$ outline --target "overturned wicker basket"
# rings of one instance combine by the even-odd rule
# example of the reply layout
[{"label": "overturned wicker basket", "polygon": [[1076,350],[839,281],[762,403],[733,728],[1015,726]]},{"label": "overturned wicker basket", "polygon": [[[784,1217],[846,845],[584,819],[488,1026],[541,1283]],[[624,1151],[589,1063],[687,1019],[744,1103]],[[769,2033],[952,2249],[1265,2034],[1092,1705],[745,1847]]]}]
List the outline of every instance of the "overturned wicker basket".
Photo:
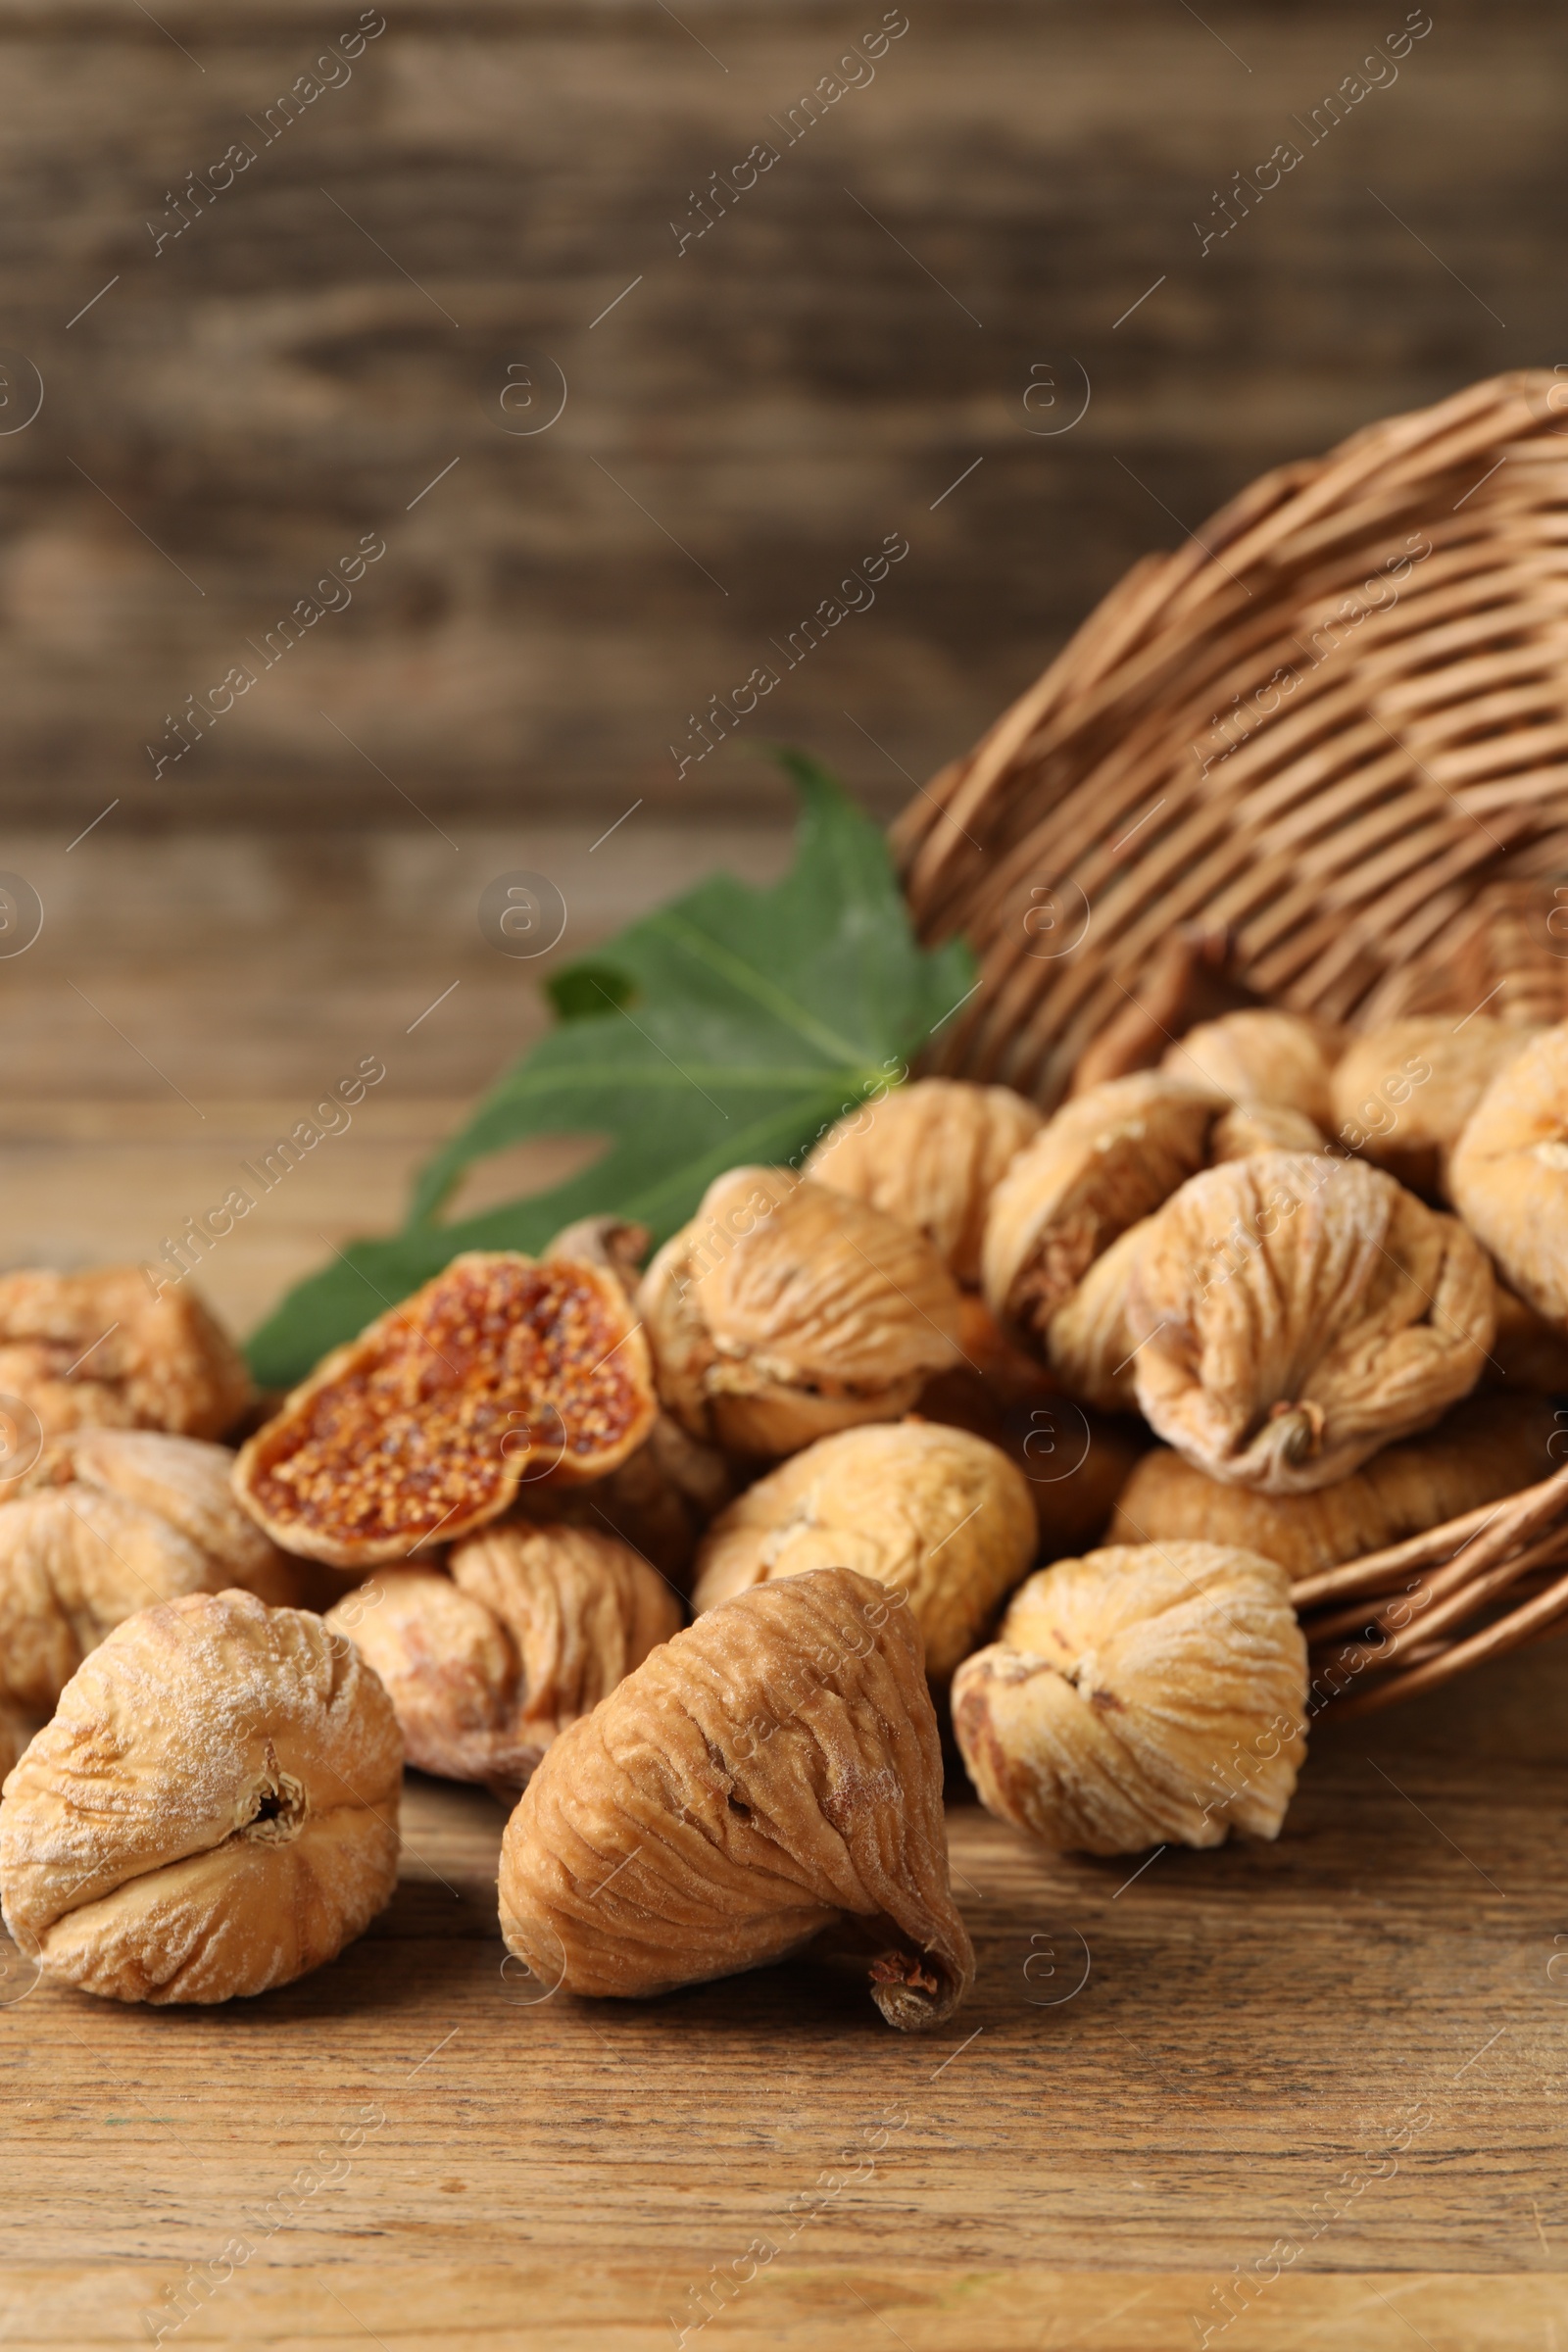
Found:
[{"label": "overturned wicker basket", "polygon": [[[964,931],[983,959],[979,988],[942,1035],[937,1067],[1014,1085],[1050,1107],[1065,1095],[1081,1057],[1111,1036],[1167,1038],[1201,1009],[1187,987],[1200,942],[1221,942],[1228,982],[1258,997],[1363,1028],[1415,1010],[1539,1021],[1568,1017],[1568,377],[1522,370],[1360,431],[1325,457],[1265,474],[1173,554],[1144,559],[1102,602],[1041,679],[906,809],[894,834],[907,898],[926,938]],[[1313,1654],[1313,1695],[1346,1711],[1382,1706],[1568,1622],[1568,1467],[1539,1487],[1295,1587]]]}]

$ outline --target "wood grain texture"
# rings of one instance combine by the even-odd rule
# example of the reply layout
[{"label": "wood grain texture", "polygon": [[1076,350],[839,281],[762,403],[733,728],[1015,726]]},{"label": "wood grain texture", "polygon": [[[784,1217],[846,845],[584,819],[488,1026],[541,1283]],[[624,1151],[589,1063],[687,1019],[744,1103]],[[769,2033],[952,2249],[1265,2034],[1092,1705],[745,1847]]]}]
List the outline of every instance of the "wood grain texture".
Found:
[{"label": "wood grain texture", "polygon": [[[697,2317],[712,2272],[773,2247],[721,2324],[745,2340],[838,2345],[873,2312],[915,2347],[1087,2340],[1135,2345],[1196,2340],[1189,2314],[1216,2317],[1215,2289],[1285,2242],[1298,2250],[1227,2340],[1267,2346],[1313,2322],[1328,2344],[1385,2344],[1363,2274],[1438,2346],[1533,2342],[1563,2304],[1562,2000],[1546,1973],[1563,1908],[1559,1792],[1527,1768],[1494,1766],[1484,1792],[1462,1762],[1341,1746],[1315,1759],[1278,1846],[1162,1856],[1130,1885],[1127,1864],[1053,1859],[968,1805],[950,1814],[956,1887],[981,1959],[976,1995],[938,2039],[895,2037],[854,1984],[799,1964],[641,2005],[587,2004],[504,1974],[492,1891],[501,1815],[485,1796],[421,1782],[410,1786],[403,1877],[392,1911],[331,1968],[264,2001],[212,2012],[127,2010],[40,1986],[0,2017],[11,2160],[27,2189],[0,2223],[15,2340],[63,2340],[74,2303],[88,2341],[124,2341],[194,2263],[238,2266],[194,2304],[182,2340],[335,2344],[363,2329],[396,2343],[608,2341],[650,2346]],[[350,2158],[311,2159],[346,2127],[367,2133]],[[1388,2153],[1402,2115],[1420,2125],[1406,2152]],[[84,2283],[60,2276],[91,2251]]]},{"label": "wood grain texture", "polygon": [[[1568,1760],[1568,1646],[1512,1657],[1372,1724],[1323,1727],[1279,1843],[1119,1863],[1052,1857],[963,1801],[949,1812],[956,1889],[980,1955],[974,1999],[936,2042],[895,2036],[853,1982],[799,1964],[642,2005],[585,2004],[505,1974],[493,1890],[502,1814],[483,1794],[412,1780],[400,1887],[390,1912],[333,1967],[262,2001],[209,2012],[131,2010],[0,1978],[0,2061],[11,2187],[0,2214],[7,2344],[94,2347],[152,2340],[142,2315],[190,2314],[165,2342],[311,2347],[654,2348],[712,2310],[695,2342],[857,2351],[888,2335],[917,2352],[1165,2352],[1222,2317],[1221,2289],[1281,2264],[1216,2342],[1240,2352],[1389,2352],[1415,2328],[1437,2352],[1548,2347],[1568,2319],[1568,2181],[1563,2169],[1568,1907],[1562,1779]],[[211,1102],[205,1135],[175,1102],[11,1101],[0,1161],[0,1254],[119,1250],[274,1129],[282,1097]],[[258,1310],[323,1240],[380,1215],[455,1103],[389,1098],[212,1261],[207,1286],[231,1312]],[[760,2266],[719,2317],[713,2268]],[[381,2115],[347,2161],[312,2155]],[[314,1040],[273,1041],[303,1082]]]},{"label": "wood grain texture", "polygon": [[[99,0],[8,0],[0,15],[3,334],[43,375],[37,421],[0,440],[0,745],[9,811],[80,826],[120,795],[115,820],[416,821],[393,786],[440,817],[566,804],[614,816],[640,794],[710,810],[779,802],[749,755],[762,731],[802,737],[840,760],[888,812],[1015,694],[1130,560],[1174,540],[1263,466],[1497,368],[1560,356],[1554,270],[1564,222],[1555,98],[1568,27],[1542,0],[1451,0],[1389,80],[1314,134],[1313,111],[1406,12],[1347,6],[1194,14],[1152,0],[1078,9],[1001,0],[927,0],[867,81],[791,136],[789,111],[884,14],[846,0],[760,12],[722,0],[672,17],[653,1],[404,0],[341,84],[270,134],[267,111],[360,10],[171,3],[158,19]],[[160,778],[145,751],[188,695],[206,695],[368,530],[388,554]],[[790,669],[773,650],[890,531],[911,549],[863,610]],[[560,423],[531,438],[501,429],[504,369],[528,349],[550,353],[570,389]],[[734,739],[676,776],[689,719],[770,662],[782,682]],[[682,251],[697,195],[762,140],[780,160]],[[1220,199],[1285,140],[1301,164],[1245,217]],[[1054,435],[1082,365],[1094,395],[1081,424]],[[220,191],[211,169],[240,139],[256,160]]]}]

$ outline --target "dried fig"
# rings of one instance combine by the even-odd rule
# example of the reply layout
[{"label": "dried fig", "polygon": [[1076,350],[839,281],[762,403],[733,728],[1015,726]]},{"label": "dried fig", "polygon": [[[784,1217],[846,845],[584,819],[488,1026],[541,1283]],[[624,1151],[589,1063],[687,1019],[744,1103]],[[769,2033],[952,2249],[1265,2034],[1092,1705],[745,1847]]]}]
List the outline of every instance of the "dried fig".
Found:
[{"label": "dried fig", "polygon": [[1567,1021],[1538,1034],[1493,1080],[1465,1124],[1449,1159],[1448,1190],[1456,1208],[1492,1254],[1509,1287],[1559,1331],[1568,1325],[1568,1025]]},{"label": "dried fig", "polygon": [[1486,1396],[1464,1399],[1428,1432],[1382,1448],[1350,1476],[1309,1494],[1263,1494],[1215,1480],[1166,1447],[1144,1455],[1122,1490],[1106,1537],[1111,1545],[1202,1539],[1256,1551],[1279,1562],[1293,1582],[1370,1553],[1549,1477],[1560,1465],[1547,1448],[1559,1431],[1553,1407],[1545,1397]]},{"label": "dried fig", "polygon": [[1478,1013],[1457,1024],[1446,1018],[1396,1021],[1352,1042],[1333,1074],[1333,1123],[1339,1140],[1421,1194],[1438,1197],[1443,1190],[1447,1155],[1491,1081],[1515,1058],[1536,1033]]},{"label": "dried fig", "polygon": [[1210,1133],[1208,1156],[1210,1164],[1247,1157],[1258,1152],[1280,1150],[1317,1152],[1326,1149],[1326,1136],[1304,1112],[1278,1103],[1242,1102],[1219,1114]]},{"label": "dried fig", "polygon": [[1161,1841],[1203,1847],[1221,1843],[1231,1828],[1270,1839],[1278,1834],[1303,1751],[1306,1645],[1290,1605],[1285,1574],[1273,1560],[1228,1544],[1195,1542],[1108,1548],[1039,1571],[1015,1594],[997,1643],[966,1660],[954,1681],[954,1724],[964,1762],[987,1809],[1063,1850],[1125,1854]]},{"label": "dried fig", "polygon": [[1038,1532],[1029,1488],[1020,1472],[998,1448],[960,1429],[911,1420],[845,1431],[817,1442],[758,1482],[718,1516],[702,1544],[693,1605],[700,1614],[757,1585],[827,1566],[847,1567],[905,1593],[919,1625],[931,1679],[944,1682],[974,1645],[1001,1602],[1025,1574],[1034,1556]]},{"label": "dried fig", "polygon": [[913,1404],[927,1374],[956,1360],[960,1294],[926,1239],[858,1200],[778,1169],[738,1168],[710,1185],[698,1216],[658,1252],[641,1286],[639,1302],[653,1346],[662,1400],[696,1438],[758,1456],[781,1456],[842,1427],[896,1418]]},{"label": "dried fig", "polygon": [[507,1509],[525,1475],[543,1466],[561,1486],[583,1484],[616,1469],[646,1439],[657,1410],[646,1345],[619,1281],[601,1267],[581,1262],[540,1263],[517,1253],[465,1252],[410,1298],[373,1321],[358,1340],[333,1351],[239,1452],[234,1491],[255,1520],[285,1548],[342,1568],[360,1568],[405,1556],[433,1539],[454,1540]]},{"label": "dried fig", "polygon": [[170,1282],[157,1296],[138,1267],[113,1266],[79,1273],[23,1270],[0,1277],[0,1395],[18,1397],[31,1408],[46,1439],[82,1427],[148,1428],[203,1439],[219,1439],[242,1414],[252,1395],[249,1373],[233,1346],[196,1293]]},{"label": "dried fig", "polygon": [[0,1698],[44,1719],[84,1657],[121,1622],[156,1601],[237,1586],[254,1590],[270,1600],[295,1597],[295,1569],[237,1507],[228,1489],[233,1456],[221,1446],[156,1433],[97,1428],[56,1442],[0,1510]]},{"label": "dried fig", "polygon": [[333,1958],[389,1901],[396,1877],[402,1749],[391,1704],[371,1671],[316,1617],[234,1592],[190,1596],[145,1609],[116,1628],[71,1679],[54,1716],[11,1774],[0,1810],[0,1894],[9,1931],[57,1980],[120,2001],[210,2003],[281,1985]]},{"label": "dried fig", "polygon": [[1264,1008],[1233,1011],[1192,1028],[1162,1055],[1162,1071],[1235,1103],[1268,1103],[1294,1109],[1326,1131],[1332,1115],[1331,1072],[1342,1039],[1328,1025],[1290,1011]]},{"label": "dried fig", "polygon": [[1135,1343],[1127,1318],[1127,1299],[1132,1264],[1154,1221],[1151,1216],[1128,1228],[1089,1268],[1075,1290],[1052,1318],[1046,1334],[1050,1364],[1068,1395],[1104,1412],[1136,1412]]},{"label": "dried fig", "polygon": [[1126,1305],[1139,1404],[1157,1434],[1212,1476],[1278,1494],[1312,1491],[1347,1475],[1385,1444],[1429,1425],[1475,1385],[1494,1335],[1494,1283],[1486,1256],[1457,1220],[1432,1212],[1388,1175],[1356,1159],[1266,1152],[1196,1176],[1168,1201],[1133,1257]]},{"label": "dried fig", "polygon": [[1211,1129],[1222,1104],[1214,1094],[1156,1072],[1111,1080],[1069,1102],[1013,1160],[993,1196],[983,1249],[985,1298],[995,1316],[1045,1346],[1050,1323],[1099,1256],[1127,1229],[1151,1213],[1206,1162]]},{"label": "dried fig", "polygon": [[590,1709],[683,1622],[679,1603],[660,1576],[622,1544],[575,1526],[493,1525],[454,1548],[448,1574],[425,1568],[385,1569],[329,1612],[327,1625],[352,1639],[390,1693],[412,1765],[447,1778],[522,1788],[559,1730]]},{"label": "dried fig", "polygon": [[874,1105],[866,1104],[839,1121],[812,1151],[804,1167],[808,1178],[859,1199],[924,1235],[960,1284],[973,1288],[979,1285],[982,1237],[991,1196],[1013,1156],[1040,1132],[1044,1119],[1034,1104],[1008,1087],[928,1077],[899,1088]]},{"label": "dried fig", "polygon": [[763,1586],[720,1605],[656,1651],[590,1715],[569,1726],[549,1750],[506,1828],[499,1887],[505,1939],[542,1984],[591,1995],[644,1996],[752,1969],[796,1953],[837,1922],[858,1922],[871,1940],[870,1996],[891,2025],[914,2031],[943,2022],[973,1982],[973,1950],[949,1889],[938,1732],[913,1614],[880,1585],[837,1567]]}]

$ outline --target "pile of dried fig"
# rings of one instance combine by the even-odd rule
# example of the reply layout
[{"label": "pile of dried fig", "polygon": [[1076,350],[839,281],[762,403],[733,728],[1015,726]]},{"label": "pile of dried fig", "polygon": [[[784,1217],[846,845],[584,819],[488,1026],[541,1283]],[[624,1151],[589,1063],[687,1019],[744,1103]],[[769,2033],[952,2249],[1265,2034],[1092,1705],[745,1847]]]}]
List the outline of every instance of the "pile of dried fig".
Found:
[{"label": "pile of dried fig", "polygon": [[843,1118],[797,1167],[732,1167],[651,1259],[648,1229],[606,1217],[570,1226],[542,1256],[470,1251],[330,1355],[260,1424],[237,1354],[195,1302],[131,1298],[122,1272],[0,1282],[0,1391],[37,1424],[31,1458],[0,1463],[0,1758],[17,1755],[0,1807],[0,1899],[49,1974],[123,2000],[212,2000],[261,1991],[333,1956],[391,1895],[401,1765],[486,1787],[508,1806],[500,1899],[508,1950],[539,1990],[640,1997],[792,1957],[857,1958],[883,2018],[917,2031],[950,2017],[973,1978],[974,1957],[949,1883],[942,1802],[945,1723],[985,1806],[1052,1845],[1106,1853],[1278,1834],[1304,1755],[1308,1677],[1290,1588],[1551,1476],[1568,1375],[1568,1028],[1426,1015],[1361,1034],[1255,1004],[1200,1022],[1046,1115],[1004,1087],[920,1079]]}]

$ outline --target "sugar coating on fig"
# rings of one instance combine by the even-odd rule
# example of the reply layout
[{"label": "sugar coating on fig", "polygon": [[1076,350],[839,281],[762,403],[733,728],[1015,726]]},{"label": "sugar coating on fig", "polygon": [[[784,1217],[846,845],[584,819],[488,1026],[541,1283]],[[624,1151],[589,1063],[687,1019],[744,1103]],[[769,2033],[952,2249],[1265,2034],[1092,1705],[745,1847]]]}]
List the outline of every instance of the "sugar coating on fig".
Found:
[{"label": "sugar coating on fig", "polygon": [[1037,1572],[1015,1594],[997,1642],[960,1667],[953,1690],[954,1726],[968,1772],[988,1809],[1061,1850],[1126,1854],[1159,1842],[1217,1846],[1233,1828],[1266,1839],[1277,1836],[1304,1750],[1306,1649],[1279,1564],[1246,1549],[1205,1542],[1107,1547]]},{"label": "sugar coating on fig", "polygon": [[1139,1405],[1158,1435],[1212,1476],[1276,1494],[1308,1492],[1346,1476],[1384,1445],[1429,1425],[1475,1386],[1493,1341],[1494,1285],[1485,1253],[1457,1220],[1432,1211],[1384,1172],[1355,1159],[1265,1152],[1193,1177],[1164,1206],[1132,1259],[1126,1305]]},{"label": "sugar coating on fig", "polygon": [[852,1571],[835,1567],[765,1585],[719,1605],[656,1651],[590,1715],[569,1726],[553,1744],[510,1820],[503,1844],[499,1896],[505,1940],[544,1989],[635,1998],[759,1967],[800,1951],[829,1928],[854,1927],[868,1957],[869,1994],[890,2025],[921,2031],[949,2018],[973,1983],[974,1954],[949,1886],[940,1743],[917,1627],[897,1594]]},{"label": "sugar coating on fig", "polygon": [[538,1262],[518,1253],[474,1251],[463,1254],[404,1303],[375,1319],[359,1339],[333,1351],[240,1451],[234,1491],[256,1521],[285,1548],[339,1567],[361,1567],[404,1557],[433,1539],[452,1541],[506,1510],[523,1478],[546,1474],[565,1486],[585,1483],[616,1469],[647,1438],[657,1407],[646,1343],[620,1282],[602,1266],[572,1261]]},{"label": "sugar coating on fig", "polygon": [[230,1592],[158,1604],[124,1621],[83,1663],[7,1782],[0,1811],[0,1895],[9,1932],[52,1978],[124,2002],[211,2002],[268,1991],[332,1959],[388,1903],[396,1878],[402,1745],[390,1701],[371,1671],[315,1616]]},{"label": "sugar coating on fig", "polygon": [[978,1287],[984,1226],[993,1192],[1011,1160],[1045,1123],[1038,1108],[1009,1087],[929,1077],[906,1084],[844,1116],[813,1149],[804,1167],[808,1178],[858,1199],[925,1235],[960,1285]]}]

